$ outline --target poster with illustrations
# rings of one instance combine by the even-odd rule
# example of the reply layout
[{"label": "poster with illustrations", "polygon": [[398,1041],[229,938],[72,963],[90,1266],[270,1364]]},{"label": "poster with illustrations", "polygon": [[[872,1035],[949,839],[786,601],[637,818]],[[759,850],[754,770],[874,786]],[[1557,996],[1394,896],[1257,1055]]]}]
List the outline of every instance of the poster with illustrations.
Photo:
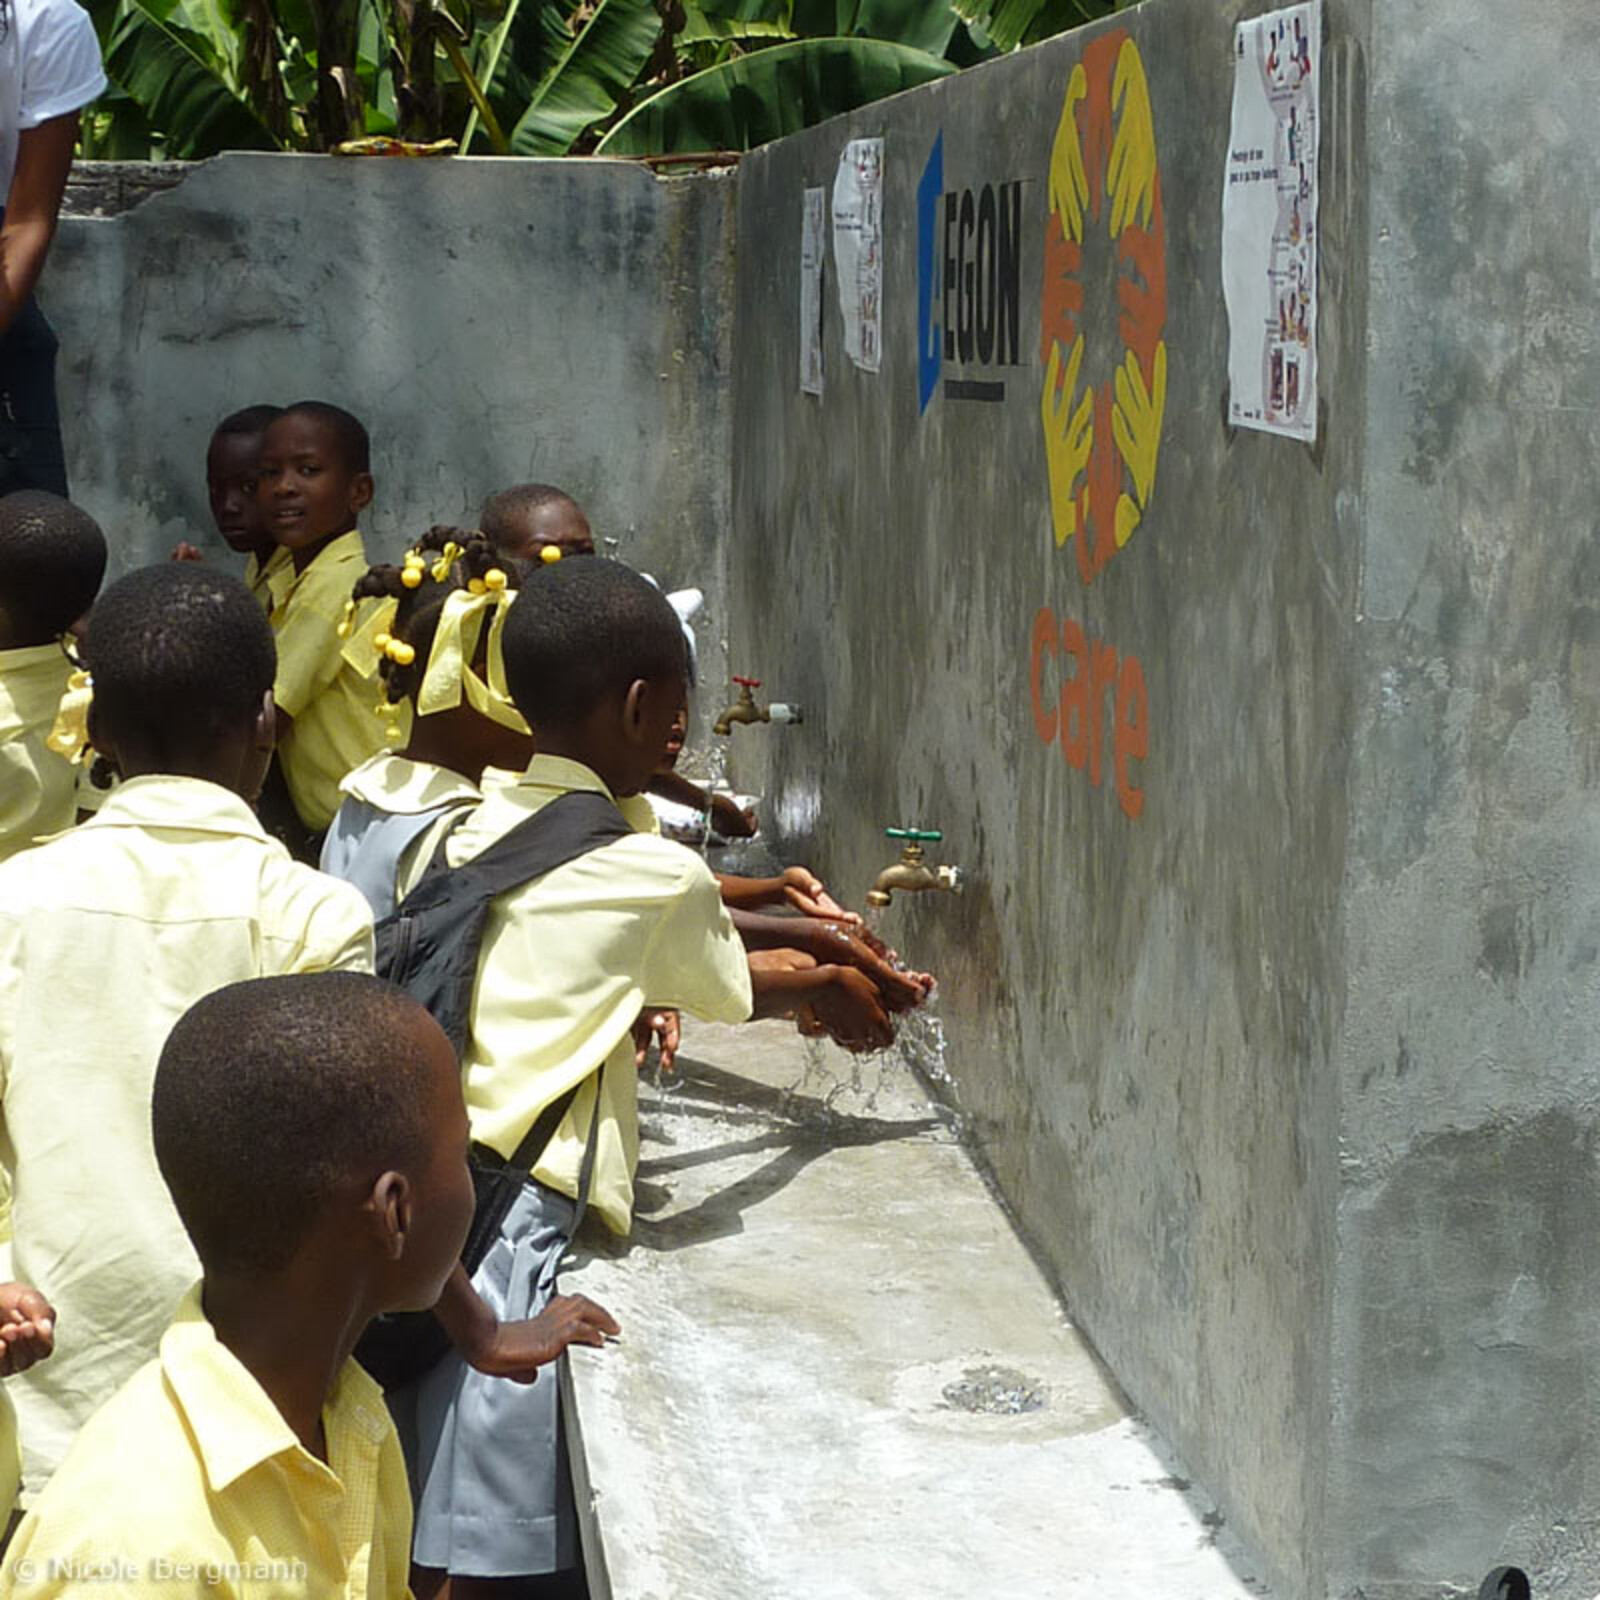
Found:
[{"label": "poster with illustrations", "polygon": [[1322,0],[1311,0],[1237,25],[1234,46],[1235,80],[1231,129],[1222,199],[1222,275],[1230,332],[1230,422],[1312,442],[1318,429],[1316,384],[1319,104]]},{"label": "poster with illustrations", "polygon": [[820,396],[823,390],[822,319],[826,194],[822,187],[804,189],[800,265],[800,387],[803,392]]},{"label": "poster with illustrations", "polygon": [[861,369],[878,373],[881,363],[882,296],[882,215],[883,143],[882,138],[850,140],[841,155],[832,194],[832,223],[835,271],[846,354]]}]

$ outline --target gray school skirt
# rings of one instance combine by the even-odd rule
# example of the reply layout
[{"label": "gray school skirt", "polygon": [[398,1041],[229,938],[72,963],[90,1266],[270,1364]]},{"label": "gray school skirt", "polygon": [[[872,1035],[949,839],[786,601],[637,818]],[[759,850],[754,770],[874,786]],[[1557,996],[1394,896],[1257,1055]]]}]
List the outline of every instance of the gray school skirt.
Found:
[{"label": "gray school skirt", "polygon": [[[554,1364],[543,1368],[531,1386],[478,1374],[453,1350],[423,1378],[388,1397],[408,1464],[415,1505],[414,1561],[420,1565],[464,1576],[509,1577],[555,1572],[577,1565],[578,1549],[568,1465],[560,1428],[558,1375]],[[573,1201],[533,1182],[523,1188],[471,1282],[502,1321],[535,1316],[554,1295],[557,1269],[577,1220]]]}]

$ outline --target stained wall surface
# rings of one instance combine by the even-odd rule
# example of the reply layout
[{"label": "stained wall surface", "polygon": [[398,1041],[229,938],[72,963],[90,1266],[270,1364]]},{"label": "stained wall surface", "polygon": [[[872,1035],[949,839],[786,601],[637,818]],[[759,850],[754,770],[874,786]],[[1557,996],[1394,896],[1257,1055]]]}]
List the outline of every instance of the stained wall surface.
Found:
[{"label": "stained wall surface", "polygon": [[110,530],[119,567],[162,557],[183,537],[228,557],[210,529],[202,465],[213,424],[241,404],[323,397],[352,409],[372,431],[377,495],[366,525],[373,558],[391,556],[433,522],[473,521],[484,494],[516,482],[550,481],[574,494],[618,552],[668,583],[708,589],[711,638],[720,636],[720,558],[714,543],[727,518],[728,363],[731,316],[732,179],[660,182],[639,166],[615,162],[339,160],[302,156],[228,155],[190,171],[178,185],[115,217],[64,219],[41,296],[62,340],[60,383],[73,492]]},{"label": "stained wall surface", "polygon": [[1348,1541],[1338,1561],[1338,1592],[1405,1598],[1517,1554],[1535,1567],[1535,1593],[1586,1600],[1600,1588],[1600,1425],[1593,1399],[1600,1384],[1600,1173],[1596,1161],[1600,1002],[1600,540],[1600,133],[1592,113],[1600,87],[1593,6],[1578,0],[1541,7],[1537,26],[1499,34],[1487,0],[1374,5],[1370,127],[1372,262],[1367,487],[1357,638],[1347,893],[1347,1033],[1339,1065],[1342,1147],[1335,1334],[1335,1506]]},{"label": "stained wall surface", "polygon": [[[942,977],[941,1014],[960,1103],[1005,1195],[1112,1368],[1294,1595],[1323,1593],[1338,1076],[1344,993],[1342,918],[1364,448],[1365,210],[1352,180],[1361,142],[1361,6],[1331,5],[1323,166],[1322,437],[1314,448],[1224,426],[1228,331],[1220,284],[1219,229],[1238,4],[1168,0],[758,151],[740,169],[731,662],[807,712],[800,728],[735,732],[736,768],[788,835],[855,902],[894,852],[885,824],[942,827],[933,855],[968,872],[964,896],[901,898],[885,913],[884,932]],[[1120,548],[1105,521],[1088,544],[1054,518],[1042,403],[1061,302],[1044,303],[1053,144],[1075,67],[1103,107],[1130,48],[1148,86],[1160,202],[1118,259],[1111,194],[1090,220],[1075,277],[1086,346],[1078,389],[1110,387],[1129,351],[1164,345],[1166,395],[1142,517]],[[834,257],[824,291],[824,393],[799,388],[799,261],[803,190],[832,184],[847,136],[885,138],[883,368],[861,371],[844,354]],[[1017,185],[1020,333],[982,350],[988,258],[937,265],[960,248],[963,193],[980,219],[990,185],[1002,217]],[[918,307],[929,307],[932,389],[923,406]],[[1094,194],[1113,148],[1110,136],[1085,158]],[[1133,474],[1109,452],[1115,489],[1137,496]],[[969,359],[962,360],[968,281],[975,297]],[[935,259],[919,266],[919,216]]]}]

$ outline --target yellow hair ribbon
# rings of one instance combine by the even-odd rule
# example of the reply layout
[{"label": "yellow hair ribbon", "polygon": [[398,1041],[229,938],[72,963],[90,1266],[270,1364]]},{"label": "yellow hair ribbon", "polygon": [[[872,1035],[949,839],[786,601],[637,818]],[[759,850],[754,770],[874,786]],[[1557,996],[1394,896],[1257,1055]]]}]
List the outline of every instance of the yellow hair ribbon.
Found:
[{"label": "yellow hair ribbon", "polygon": [[[499,646],[504,617],[515,592],[508,589],[485,589],[481,594],[457,589],[446,599],[436,628],[434,642],[416,699],[418,716],[427,716],[459,706],[464,692],[469,704],[482,715],[515,731],[528,733],[528,727],[506,692],[503,657]],[[473,666],[486,619],[490,626],[486,683]]]},{"label": "yellow hair ribbon", "polygon": [[[366,679],[376,674],[384,653],[377,639],[388,634],[394,625],[399,604],[398,597],[388,596],[357,602],[358,614],[341,647],[341,658]],[[360,606],[366,606],[364,614],[359,611]]]},{"label": "yellow hair ribbon", "polygon": [[88,732],[88,713],[92,698],[92,679],[87,671],[80,668],[70,674],[54,723],[45,741],[47,748],[77,765],[89,747]]}]

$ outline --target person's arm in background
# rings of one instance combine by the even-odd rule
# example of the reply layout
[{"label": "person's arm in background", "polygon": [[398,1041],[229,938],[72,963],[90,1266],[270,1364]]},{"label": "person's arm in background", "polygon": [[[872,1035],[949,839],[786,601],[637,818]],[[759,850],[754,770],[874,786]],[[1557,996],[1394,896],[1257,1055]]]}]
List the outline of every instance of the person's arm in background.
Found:
[{"label": "person's arm in background", "polygon": [[5,331],[23,306],[42,272],[54,234],[78,135],[79,115],[75,110],[19,132],[16,166],[0,227],[0,334]]}]

